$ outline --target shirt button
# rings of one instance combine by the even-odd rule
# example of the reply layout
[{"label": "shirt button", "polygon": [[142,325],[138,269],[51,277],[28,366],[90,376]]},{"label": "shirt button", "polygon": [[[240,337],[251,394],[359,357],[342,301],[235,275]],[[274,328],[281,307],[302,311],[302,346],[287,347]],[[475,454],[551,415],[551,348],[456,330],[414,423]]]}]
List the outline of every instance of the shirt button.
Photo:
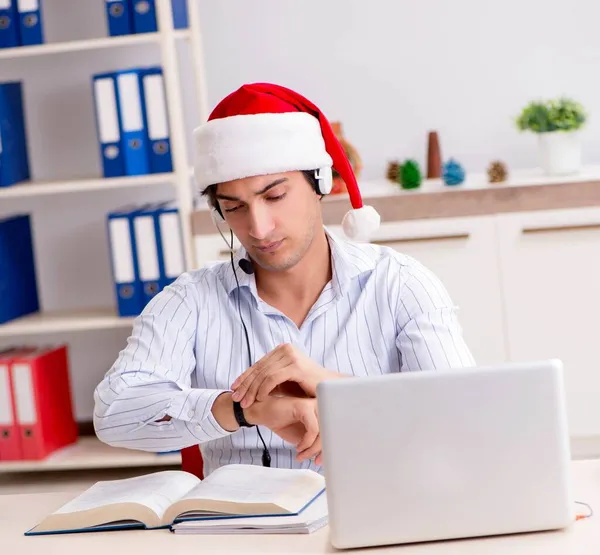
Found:
[{"label": "shirt button", "polygon": [[188,417],[192,418],[194,415],[195,414],[193,410],[190,410],[188,413]]}]

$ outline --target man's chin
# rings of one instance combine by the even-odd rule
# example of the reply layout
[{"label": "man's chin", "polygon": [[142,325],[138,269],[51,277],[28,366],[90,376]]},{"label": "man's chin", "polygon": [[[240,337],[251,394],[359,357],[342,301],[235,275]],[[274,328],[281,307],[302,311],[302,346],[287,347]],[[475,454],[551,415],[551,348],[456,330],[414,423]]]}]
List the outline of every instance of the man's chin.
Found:
[{"label": "man's chin", "polygon": [[284,271],[291,268],[297,264],[298,260],[286,253],[278,253],[274,255],[267,255],[263,253],[255,253],[253,257],[255,262],[263,269],[269,271]]}]

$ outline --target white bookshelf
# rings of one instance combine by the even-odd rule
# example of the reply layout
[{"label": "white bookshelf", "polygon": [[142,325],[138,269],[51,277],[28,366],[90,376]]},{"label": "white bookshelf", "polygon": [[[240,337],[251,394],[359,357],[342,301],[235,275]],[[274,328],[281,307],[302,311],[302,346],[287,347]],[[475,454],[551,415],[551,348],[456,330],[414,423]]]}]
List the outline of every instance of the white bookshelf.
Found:
[{"label": "white bookshelf", "polygon": [[[23,212],[25,203],[38,197],[67,194],[86,194],[92,191],[116,192],[126,188],[139,188],[170,184],[179,207],[182,224],[186,269],[195,268],[195,254],[191,226],[191,215],[194,205],[194,194],[191,185],[192,175],[186,135],[181,78],[178,55],[178,44],[184,40],[190,52],[191,68],[196,89],[194,99],[198,104],[199,123],[206,120],[208,115],[200,24],[199,3],[195,0],[187,0],[188,16],[188,29],[174,30],[170,0],[156,0],[156,10],[159,32],[49,43],[33,46],[0,49],[0,60],[16,60],[44,57],[44,64],[65,64],[64,59],[53,57],[69,53],[82,57],[91,52],[105,51],[108,63],[114,55],[114,49],[139,48],[146,45],[159,51],[166,94],[173,166],[172,173],[110,178],[94,177],[45,182],[33,181],[0,188],[0,203],[7,204],[14,199],[20,202],[19,211]],[[140,451],[114,448],[101,443],[97,438],[84,436],[76,444],[60,451],[43,461],[0,461],[0,473],[76,469],[86,469],[180,465],[180,454],[161,455]],[[27,341],[28,337],[57,333],[93,332],[97,330],[131,328],[134,318],[119,317],[114,307],[62,310],[32,314],[0,325],[0,338],[8,338],[16,344]]]},{"label": "white bookshelf", "polygon": [[[12,59],[42,56],[47,56],[71,52],[81,52],[104,49],[108,49],[148,44],[159,44],[163,36],[159,33],[142,33],[142,34],[95,38],[86,40],[81,40],[51,43],[47,43],[39,45],[0,49],[0,59]],[[173,38],[178,39],[188,39],[191,33],[187,30],[173,30]]]},{"label": "white bookshelf", "polygon": [[17,337],[44,334],[87,331],[120,328],[131,328],[134,318],[117,316],[114,308],[99,308],[68,311],[42,312],[29,315],[8,322],[0,327],[0,337]]},{"label": "white bookshelf", "polygon": [[129,176],[110,178],[93,178],[58,181],[36,182],[24,182],[8,187],[0,188],[0,200],[9,198],[28,197],[38,197],[44,195],[71,193],[84,193],[90,191],[121,189],[133,187],[146,187],[168,183],[173,184],[175,180],[174,174],[169,173],[135,176]]},{"label": "white bookshelf", "polygon": [[181,455],[177,453],[160,454],[112,447],[100,442],[96,437],[81,437],[76,444],[68,446],[57,451],[42,461],[4,461],[0,463],[0,474],[7,473],[48,471],[97,469],[151,467],[168,466],[181,466]]}]

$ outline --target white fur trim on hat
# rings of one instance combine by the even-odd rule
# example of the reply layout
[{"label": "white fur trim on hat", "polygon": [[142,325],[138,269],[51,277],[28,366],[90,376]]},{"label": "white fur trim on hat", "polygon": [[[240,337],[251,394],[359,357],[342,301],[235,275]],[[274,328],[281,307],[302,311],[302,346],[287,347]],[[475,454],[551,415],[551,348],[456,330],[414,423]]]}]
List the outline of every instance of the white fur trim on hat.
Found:
[{"label": "white fur trim on hat", "polygon": [[370,239],[373,233],[379,228],[380,222],[380,216],[376,210],[371,206],[364,206],[360,208],[348,211],[343,218],[342,225],[344,232],[349,238],[353,239],[366,241]]},{"label": "white fur trim on hat", "polygon": [[195,179],[199,188],[203,189],[207,186],[252,176],[300,170],[309,170],[332,165],[332,159],[326,150],[319,122],[314,116],[304,112],[289,112],[287,113],[265,113],[249,115],[237,115],[209,121],[197,128],[194,132],[196,146]]}]

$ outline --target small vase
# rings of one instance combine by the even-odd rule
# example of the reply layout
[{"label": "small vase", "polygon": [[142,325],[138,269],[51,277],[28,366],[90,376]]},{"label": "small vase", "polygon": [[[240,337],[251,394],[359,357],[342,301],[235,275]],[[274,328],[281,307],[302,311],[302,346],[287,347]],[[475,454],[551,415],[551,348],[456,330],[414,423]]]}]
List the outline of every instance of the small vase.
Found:
[{"label": "small vase", "polygon": [[541,157],[541,164],[546,175],[552,175],[557,176],[574,174],[580,171],[582,160],[582,151],[580,135],[578,131],[554,131],[539,134],[539,141]]},{"label": "small vase", "polygon": [[427,163],[427,178],[429,179],[440,178],[442,174],[442,158],[438,134],[435,130],[428,133]]}]

